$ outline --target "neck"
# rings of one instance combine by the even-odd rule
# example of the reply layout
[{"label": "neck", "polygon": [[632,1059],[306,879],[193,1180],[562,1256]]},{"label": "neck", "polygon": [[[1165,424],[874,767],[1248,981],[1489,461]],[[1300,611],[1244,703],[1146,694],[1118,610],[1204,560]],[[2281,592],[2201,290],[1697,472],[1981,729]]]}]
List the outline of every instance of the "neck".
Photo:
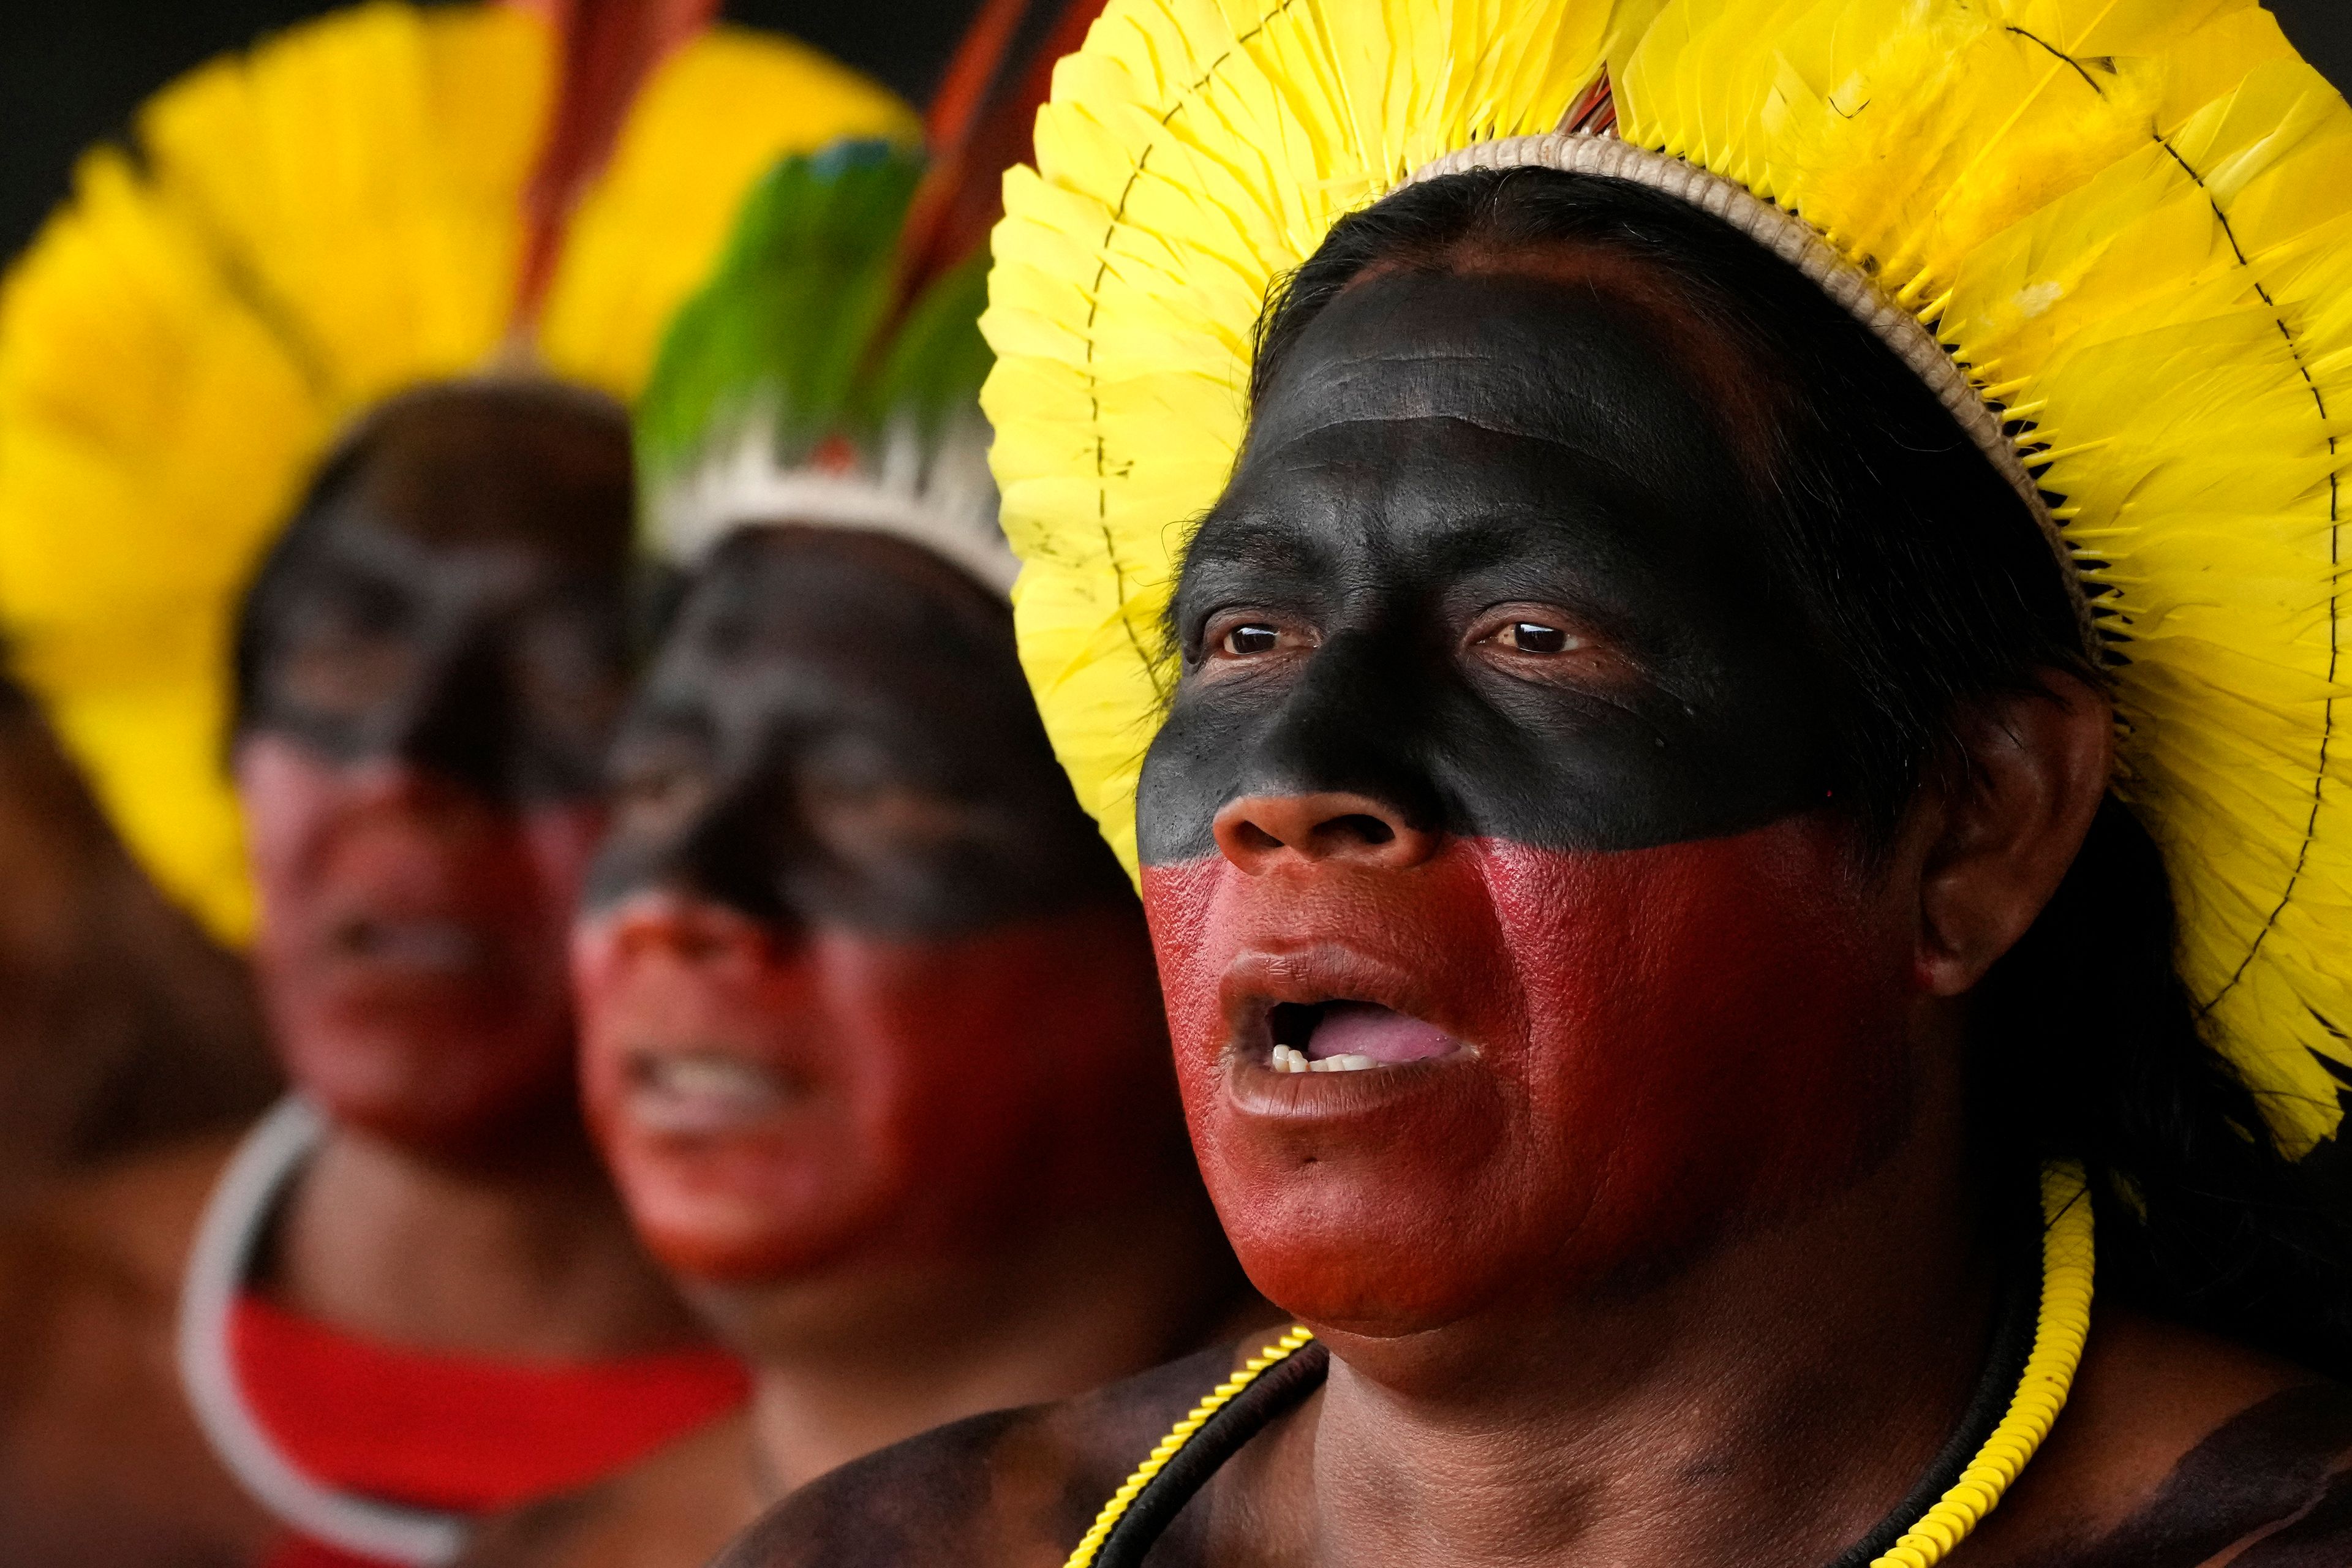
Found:
[{"label": "neck", "polygon": [[1621,1294],[1580,1294],[1573,1303],[1384,1342],[1334,1337],[1335,1363],[1320,1407],[1276,1459],[1315,1502],[1311,1560],[1332,1563],[1607,1562],[1630,1565],[1727,1562],[1815,1568],[1863,1537],[1909,1490],[1958,1421],[1989,1350],[2000,1226],[2024,1222],[2008,1212],[1978,1223],[1951,1142],[1902,1151],[1883,1169],[1826,1204],[1728,1245],[1661,1285]]},{"label": "neck", "polygon": [[697,1302],[754,1366],[753,1432],[763,1481],[777,1495],[841,1464],[941,1424],[978,1413],[1064,1398],[1272,1321],[1271,1312],[1247,1288],[1196,1183],[1171,1175],[1157,1199],[1059,1219],[1049,1217],[987,1254],[861,1266],[752,1289],[698,1289]]},{"label": "neck", "polygon": [[675,1347],[695,1338],[682,1306],[637,1247],[617,1198],[571,1118],[550,1116],[512,1131],[495,1158],[467,1159],[413,1149],[346,1124],[332,1123],[315,1155],[294,1179],[265,1281],[271,1294],[290,1310],[362,1336],[413,1348],[523,1359],[596,1359]]}]

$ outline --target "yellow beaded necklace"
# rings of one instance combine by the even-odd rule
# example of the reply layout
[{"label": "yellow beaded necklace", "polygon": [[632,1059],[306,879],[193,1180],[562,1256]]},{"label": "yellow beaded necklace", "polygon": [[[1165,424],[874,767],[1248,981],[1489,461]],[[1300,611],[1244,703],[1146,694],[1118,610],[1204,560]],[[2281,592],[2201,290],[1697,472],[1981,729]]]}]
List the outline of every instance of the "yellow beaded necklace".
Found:
[{"label": "yellow beaded necklace", "polygon": [[[2004,1415],[1950,1487],[1889,1548],[1872,1561],[1871,1568],[1930,1568],[1940,1562],[1990,1513],[2040,1447],[2066,1401],[2088,1331],[2094,1278],[2094,1224],[2088,1189],[2081,1166],[2072,1162],[2052,1162],[2041,1173],[2042,1282],[2032,1346]],[[1105,1543],[1144,1490],[1217,1413],[1261,1378],[1312,1342],[1312,1331],[1295,1325],[1253,1356],[1181,1418],[1105,1504],[1064,1568],[1094,1568]]]}]

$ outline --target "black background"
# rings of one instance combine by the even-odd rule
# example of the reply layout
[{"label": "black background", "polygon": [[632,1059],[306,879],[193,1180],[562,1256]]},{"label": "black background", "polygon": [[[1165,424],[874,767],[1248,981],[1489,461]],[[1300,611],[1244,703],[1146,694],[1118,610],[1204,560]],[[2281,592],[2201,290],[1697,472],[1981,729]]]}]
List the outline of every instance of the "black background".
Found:
[{"label": "black background", "polygon": [[[30,237],[45,211],[65,193],[72,160],[83,145],[120,131],[139,101],[173,77],[221,49],[247,43],[261,32],[331,7],[316,0],[6,0],[0,33],[0,255],[12,254]],[[976,0],[729,0],[724,12],[735,19],[792,32],[882,79],[918,104],[925,101]],[[2274,0],[2273,7],[2302,51],[2340,85],[2352,81],[2352,0]]]},{"label": "black background", "polygon": [[[120,132],[141,100],[178,74],[214,55],[290,22],[336,7],[340,0],[0,0],[0,255],[12,255],[29,240],[48,208],[66,194],[73,159],[89,142]],[[789,32],[876,76],[919,105],[926,101],[978,0],[726,0],[722,14],[735,20]]]}]

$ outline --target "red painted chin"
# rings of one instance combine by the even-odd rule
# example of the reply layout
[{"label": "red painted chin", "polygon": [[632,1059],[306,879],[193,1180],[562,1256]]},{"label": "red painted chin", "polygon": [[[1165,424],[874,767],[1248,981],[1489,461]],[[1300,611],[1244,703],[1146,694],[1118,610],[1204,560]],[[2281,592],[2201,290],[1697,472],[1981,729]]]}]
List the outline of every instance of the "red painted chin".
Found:
[{"label": "red painted chin", "polygon": [[253,958],[278,1049],[291,1080],[338,1120],[419,1148],[466,1149],[565,1102],[571,1086],[573,1030],[563,959],[570,912],[604,820],[600,807],[580,804],[513,814],[393,761],[340,768],[293,742],[265,733],[240,745],[236,768],[260,911]]},{"label": "red painted chin", "polygon": [[719,907],[656,893],[636,897],[581,924],[573,942],[573,974],[583,1021],[583,1086],[590,1122],[647,1247],[673,1270],[733,1285],[781,1280],[857,1256],[940,1253],[986,1245],[1066,1184],[1089,1180],[1111,1140],[1165,1120],[1166,1066],[1149,950],[1131,919],[1098,910],[946,941],[891,942],[822,928],[791,941]]},{"label": "red painted chin", "polygon": [[[1441,1325],[1512,1295],[1573,1289],[1688,1249],[1738,1215],[1765,1213],[1850,1179],[1888,1145],[1906,1114],[1901,1063],[1911,952],[1899,922],[1874,914],[1841,833],[1818,818],[1794,818],[1741,836],[1622,853],[1559,853],[1497,840],[1454,840],[1418,868],[1366,874],[1291,861],[1264,876],[1246,876],[1221,858],[1147,868],[1143,879],[1187,1113],[1205,1180],[1245,1269],[1266,1297],[1307,1321],[1368,1335],[1397,1335]],[[1392,1026],[1393,1038],[1448,1036],[1460,1048],[1350,1072],[1276,1071],[1270,1049],[1299,1015],[1268,1008],[1334,998],[1376,1003],[1435,1029]]]}]

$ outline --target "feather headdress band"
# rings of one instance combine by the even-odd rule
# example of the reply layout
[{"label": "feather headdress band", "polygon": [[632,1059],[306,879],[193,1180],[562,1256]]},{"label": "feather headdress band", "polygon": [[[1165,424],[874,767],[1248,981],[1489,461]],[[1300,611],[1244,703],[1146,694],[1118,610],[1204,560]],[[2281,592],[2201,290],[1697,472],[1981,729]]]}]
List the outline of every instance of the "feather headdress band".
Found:
[{"label": "feather headdress band", "polygon": [[969,258],[902,306],[899,296],[907,225],[926,169],[921,155],[877,142],[853,141],[782,161],[749,199],[718,271],[672,322],[636,416],[640,480],[655,548],[688,566],[736,527],[762,521],[841,526],[899,534],[948,557],[996,592],[1008,592],[1017,567],[996,524],[996,492],[987,467],[988,433],[976,397],[991,360],[978,330],[985,258]]},{"label": "feather headdress band", "polygon": [[1039,117],[1036,167],[1010,176],[984,328],[1000,358],[985,391],[1006,531],[1025,566],[1016,597],[1025,665],[1076,791],[1131,867],[1135,782],[1161,704],[1159,626],[1183,531],[1220,493],[1242,439],[1253,325],[1273,283],[1313,253],[1337,219],[1414,177],[1497,160],[1599,165],[1720,212],[1792,260],[1906,358],[2049,523],[2087,595],[2116,679],[2122,795],[2162,848],[2182,916],[2180,966],[2210,1030],[2264,1097],[2291,1145],[2306,1148],[2335,1128],[2352,1065],[2352,699],[2343,666],[2342,415],[2352,408],[2352,113],[2252,0],[1113,0]]},{"label": "feather headdress band", "polygon": [[985,241],[1003,170],[1026,151],[1028,125],[1045,92],[1045,65],[1076,43],[1101,0],[988,0],[962,42],[929,117],[928,157],[858,140],[781,161],[748,199],[715,274],[671,324],[637,417],[640,475],[653,545],[672,561],[689,565],[736,528],[767,521],[834,526],[895,534],[942,555],[994,592],[1009,594],[1019,566],[1001,533],[978,392],[992,360],[977,325],[985,299]]},{"label": "feather headdress band", "polygon": [[0,623],[12,656],[131,845],[164,889],[234,941],[251,920],[239,826],[224,768],[232,620],[247,578],[331,445],[384,397],[420,383],[523,366],[628,402],[645,380],[661,325],[709,268],[744,193],[779,154],[854,133],[915,140],[913,113],[877,86],[790,40],[701,24],[709,0],[656,5],[606,0],[420,6],[373,0],[203,67],[156,94],[135,121],[137,152],[102,145],[82,160],[75,191],[0,284]]}]

